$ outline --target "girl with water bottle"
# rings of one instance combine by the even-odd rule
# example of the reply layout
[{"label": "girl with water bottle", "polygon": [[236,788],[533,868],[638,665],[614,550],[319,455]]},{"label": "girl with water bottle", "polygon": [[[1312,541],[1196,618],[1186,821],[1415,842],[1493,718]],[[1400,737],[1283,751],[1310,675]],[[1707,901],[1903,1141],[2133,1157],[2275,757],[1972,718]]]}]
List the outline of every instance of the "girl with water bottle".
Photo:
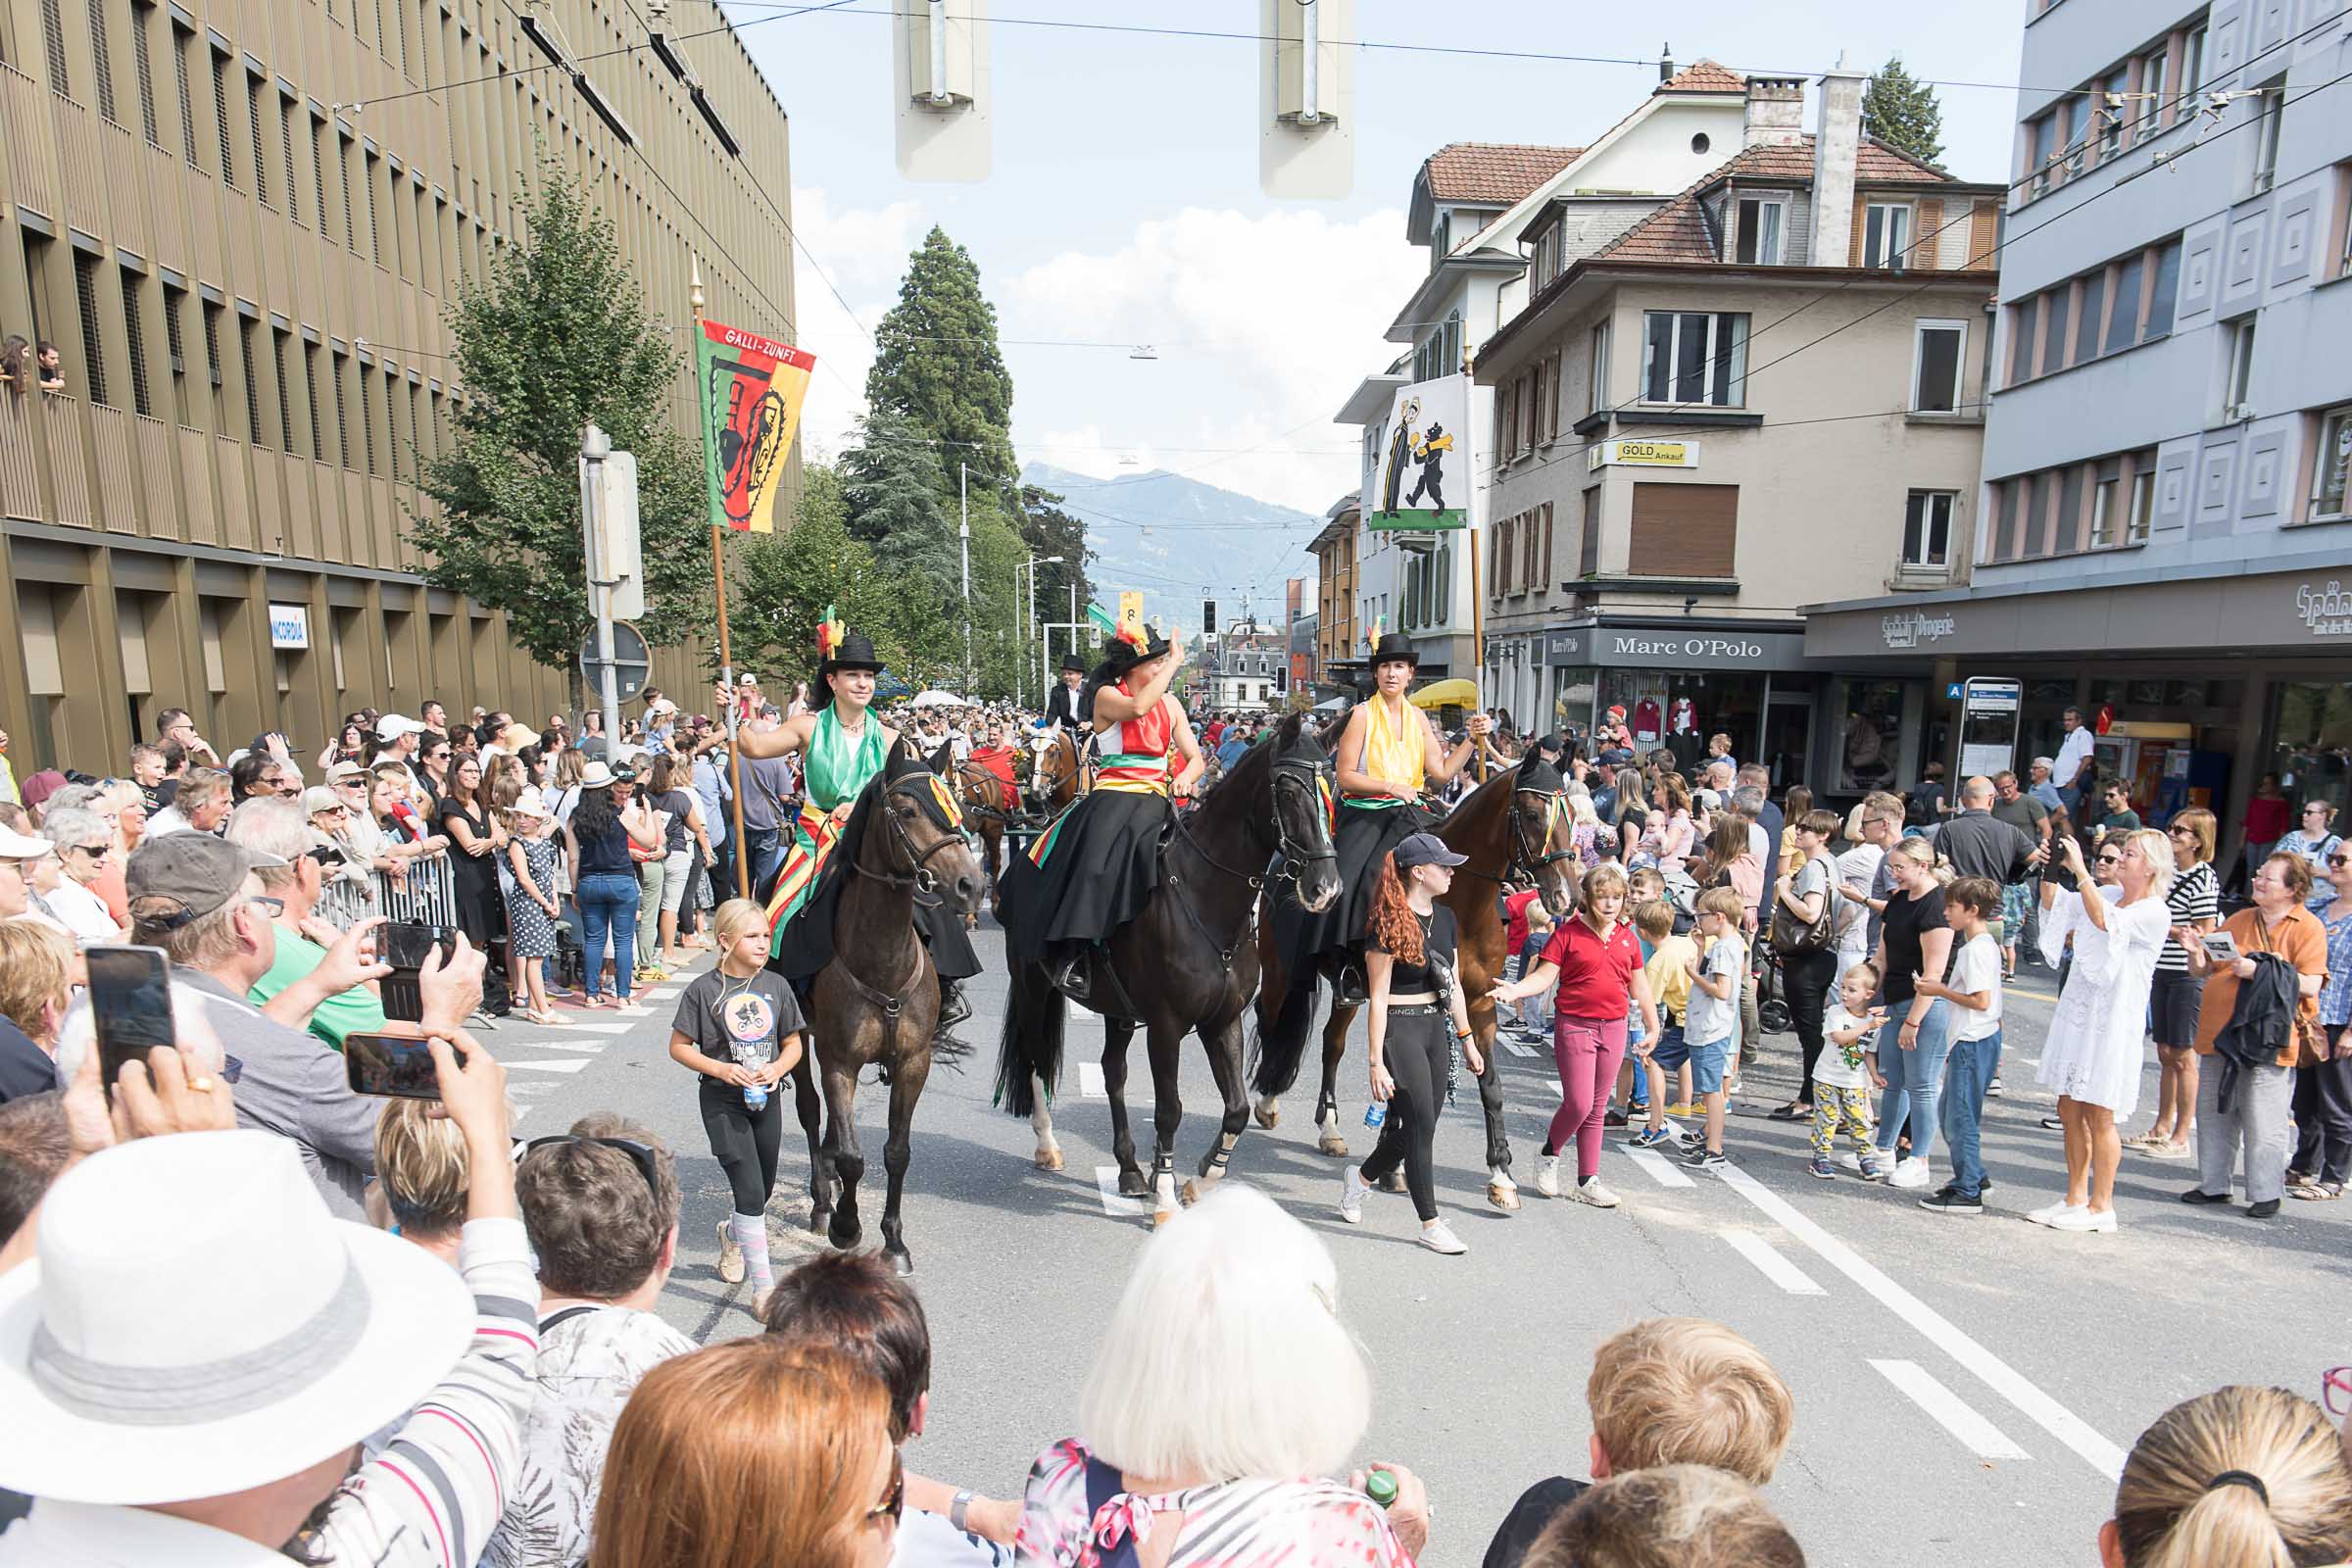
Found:
[{"label": "girl with water bottle", "polygon": [[680,997],[668,1048],[674,1060],[698,1073],[700,1109],[713,1155],[725,1170],[733,1193],[733,1215],[717,1227],[721,1280],[733,1284],[751,1278],[755,1313],[773,1283],[765,1231],[765,1207],[774,1184],[783,1121],[777,1088],[802,1060],[804,1019],[788,983],[765,968],[770,931],[758,904],[738,898],[719,906],[713,921],[719,956],[717,966],[693,980]]}]

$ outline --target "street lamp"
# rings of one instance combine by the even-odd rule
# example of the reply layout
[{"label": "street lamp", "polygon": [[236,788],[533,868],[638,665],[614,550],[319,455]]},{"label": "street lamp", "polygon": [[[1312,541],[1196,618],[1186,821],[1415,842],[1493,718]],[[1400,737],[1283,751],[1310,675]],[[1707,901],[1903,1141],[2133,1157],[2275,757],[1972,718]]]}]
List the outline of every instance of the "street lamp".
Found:
[{"label": "street lamp", "polygon": [[[1030,574],[1029,589],[1030,620],[1035,620],[1037,592],[1034,569],[1037,565],[1061,564],[1065,558],[1056,555],[1043,558],[1031,556],[1020,569]],[[1041,638],[1041,706],[1050,687],[1051,679],[1046,663],[1048,650]],[[1016,573],[1015,628],[1016,642],[1025,639],[1024,622],[1021,618],[1019,581]],[[1022,678],[1016,662],[1015,703],[1020,702]]]}]

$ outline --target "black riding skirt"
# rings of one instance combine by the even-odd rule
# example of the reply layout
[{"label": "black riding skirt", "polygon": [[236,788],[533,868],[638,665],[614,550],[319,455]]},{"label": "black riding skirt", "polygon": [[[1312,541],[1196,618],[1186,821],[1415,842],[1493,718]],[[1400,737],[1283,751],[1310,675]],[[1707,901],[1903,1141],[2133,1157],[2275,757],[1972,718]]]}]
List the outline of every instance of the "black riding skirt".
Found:
[{"label": "black riding skirt", "polygon": [[1365,938],[1382,861],[1401,839],[1429,827],[1435,819],[1414,804],[1400,803],[1391,808],[1364,808],[1342,804],[1334,839],[1335,868],[1341,883],[1341,895],[1324,912],[1307,912],[1294,899],[1273,901],[1274,936],[1289,972],[1298,976],[1324,956],[1359,949]]},{"label": "black riding skirt", "polygon": [[[853,873],[849,856],[838,852],[828,857],[802,907],[786,923],[768,968],[800,983],[811,980],[835,956],[835,926],[842,888]],[[913,926],[930,953],[936,972],[944,980],[957,980],[978,974],[982,966],[960,914],[952,905],[915,903]]]},{"label": "black riding skirt", "polygon": [[1043,864],[1026,856],[1014,857],[1002,882],[1007,952],[1017,959],[1042,960],[1057,943],[1101,943],[1141,912],[1159,880],[1159,845],[1173,817],[1170,800],[1154,793],[1099,787],[1072,804],[1039,841]]}]

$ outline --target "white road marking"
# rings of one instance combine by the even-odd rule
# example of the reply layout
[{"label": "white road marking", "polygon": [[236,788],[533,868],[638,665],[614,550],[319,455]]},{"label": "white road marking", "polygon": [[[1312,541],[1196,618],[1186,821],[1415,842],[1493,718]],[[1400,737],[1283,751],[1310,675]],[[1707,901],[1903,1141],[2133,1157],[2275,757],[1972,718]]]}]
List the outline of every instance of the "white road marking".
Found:
[{"label": "white road marking", "polygon": [[679,987],[666,987],[662,989],[647,991],[640,994],[647,1002],[658,1002],[669,1000],[677,995]]},{"label": "white road marking", "polygon": [[1505,1050],[1522,1058],[1535,1058],[1539,1054],[1536,1049],[1506,1035],[1497,1033],[1495,1041]]},{"label": "white road marking", "polygon": [[2122,1450],[2024,1376],[1749,1174],[1736,1166],[1726,1166],[1720,1173],[1726,1183],[1791,1234],[2014,1404],[2017,1408],[2108,1478],[2119,1479],[2125,1456]]},{"label": "white road marking", "polygon": [[1726,1229],[1722,1234],[1726,1242],[1749,1260],[1771,1281],[1788,1294],[1818,1296],[1827,1294],[1825,1290],[1787,1258],[1763,1236],[1742,1229]]},{"label": "white road marking", "polygon": [[536,1049],[564,1051],[592,1054],[599,1054],[612,1042],[602,1041],[579,1041],[575,1042],[552,1039],[542,1039],[513,1043],[519,1049]]},{"label": "white road marking", "polygon": [[1152,1210],[1150,1200],[1124,1197],[1118,1191],[1119,1168],[1115,1165],[1096,1167],[1098,1189],[1104,1211],[1111,1217],[1138,1217],[1150,1214]]},{"label": "white road marking", "polygon": [[600,1019],[576,1018],[569,1025],[560,1026],[573,1032],[584,1034],[616,1035],[628,1032],[632,1026],[617,1019]]},{"label": "white road marking", "polygon": [[1690,1188],[1695,1185],[1691,1177],[1674,1164],[1663,1154],[1655,1149],[1643,1150],[1629,1150],[1623,1152],[1660,1186],[1670,1188]]},{"label": "white road marking", "polygon": [[1094,1062],[1080,1062],[1079,1067],[1080,1099],[1107,1101],[1105,1080],[1102,1066]]},{"label": "white road marking", "polygon": [[585,1060],[573,1058],[543,1061],[509,1061],[504,1063],[509,1071],[541,1071],[561,1073],[576,1073],[587,1064]]},{"label": "white road marking", "polygon": [[1918,1364],[1907,1360],[1871,1359],[1870,1364],[1974,1452],[1982,1457],[2023,1459],[2032,1457],[1983,1416]]},{"label": "white road marking", "polygon": [[514,1108],[509,1119],[510,1127],[517,1124],[528,1115],[532,1107],[528,1105],[521,1105]]}]

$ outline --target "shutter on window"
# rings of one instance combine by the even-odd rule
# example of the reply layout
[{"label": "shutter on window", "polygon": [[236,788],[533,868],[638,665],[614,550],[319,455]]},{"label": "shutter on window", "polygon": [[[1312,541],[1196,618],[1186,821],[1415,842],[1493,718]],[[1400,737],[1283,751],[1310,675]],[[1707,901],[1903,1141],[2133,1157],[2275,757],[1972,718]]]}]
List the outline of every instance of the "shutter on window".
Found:
[{"label": "shutter on window", "polygon": [[1552,548],[1554,528],[1554,504],[1546,501],[1542,508],[1542,531],[1543,537],[1540,573],[1538,579],[1538,588],[1547,590],[1552,582]]},{"label": "shutter on window", "polygon": [[1848,266],[1859,267],[1864,264],[1864,248],[1865,228],[1869,204],[1867,198],[1857,195],[1853,201],[1851,234]]},{"label": "shutter on window", "polygon": [[1917,229],[1914,235],[1913,255],[1908,265],[1915,270],[1937,270],[1943,242],[1939,236],[1944,223],[1943,204],[1940,198],[1922,198],[1917,210]]},{"label": "shutter on window", "polygon": [[1969,229],[1967,268],[1990,270],[1998,264],[1993,250],[1996,243],[1996,209],[1990,201],[1978,201],[1972,208]]},{"label": "shutter on window", "polygon": [[1633,488],[1630,570],[1635,575],[1731,577],[1736,574],[1738,486],[1680,483],[1637,483]]}]

